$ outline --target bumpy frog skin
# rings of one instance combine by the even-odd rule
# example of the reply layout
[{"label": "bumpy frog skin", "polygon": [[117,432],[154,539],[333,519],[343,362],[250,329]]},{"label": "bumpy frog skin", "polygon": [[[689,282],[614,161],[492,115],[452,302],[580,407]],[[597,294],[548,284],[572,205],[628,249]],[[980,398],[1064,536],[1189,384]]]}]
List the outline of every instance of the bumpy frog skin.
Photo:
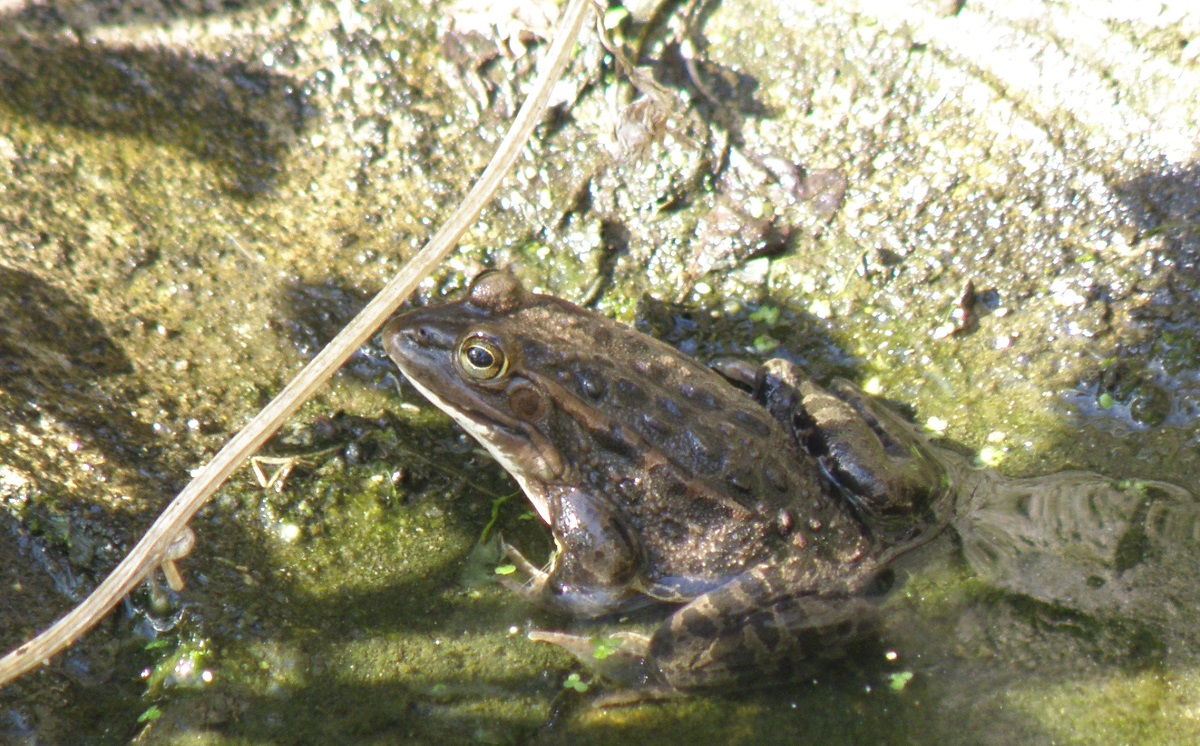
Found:
[{"label": "bumpy frog skin", "polygon": [[[822,389],[788,361],[772,360],[759,367],[724,361],[715,372],[655,339],[556,297],[530,293],[507,271],[487,271],[475,278],[465,300],[413,310],[391,321],[382,332],[386,350],[413,386],[481,443],[516,480],[554,535],[557,549],[546,572],[508,549],[531,583],[509,583],[535,602],[577,617],[597,617],[658,601],[676,605],[649,638],[628,634],[605,672],[623,681],[665,691],[691,690],[802,675],[864,636],[874,605],[866,595],[891,557],[935,534],[955,519],[955,495],[969,494],[984,507],[979,484],[987,484],[995,509],[982,522],[958,521],[970,557],[995,576],[1027,561],[1021,549],[1044,537],[1026,515],[1029,505],[1060,487],[981,476],[929,445],[893,412],[843,380]],[[1066,576],[1113,572],[1119,537],[1136,522],[1141,497],[1131,495],[1103,517],[1067,515],[1068,533],[1092,532],[1098,549],[1085,567],[1067,568]],[[588,641],[568,635],[536,633],[587,658]]]}]

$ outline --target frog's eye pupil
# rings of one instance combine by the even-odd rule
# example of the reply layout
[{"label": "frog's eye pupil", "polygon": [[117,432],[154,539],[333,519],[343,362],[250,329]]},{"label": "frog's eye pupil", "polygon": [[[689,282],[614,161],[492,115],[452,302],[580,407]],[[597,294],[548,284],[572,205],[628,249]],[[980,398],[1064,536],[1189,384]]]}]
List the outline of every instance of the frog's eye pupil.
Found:
[{"label": "frog's eye pupil", "polygon": [[486,369],[494,365],[495,359],[491,352],[481,346],[473,346],[467,349],[466,355],[469,362],[477,368]]}]

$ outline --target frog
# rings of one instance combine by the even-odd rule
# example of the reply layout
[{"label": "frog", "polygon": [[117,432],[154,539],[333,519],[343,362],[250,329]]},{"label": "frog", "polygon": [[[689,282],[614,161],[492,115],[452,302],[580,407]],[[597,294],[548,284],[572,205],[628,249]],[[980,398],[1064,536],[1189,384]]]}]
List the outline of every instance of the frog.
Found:
[{"label": "frog", "polygon": [[[892,564],[952,527],[959,533],[969,559],[997,583],[1030,563],[1027,547],[1038,547],[1038,558],[1055,555],[1058,536],[1091,537],[1094,554],[1059,568],[1067,591],[1016,580],[1018,592],[1043,593],[1051,601],[1096,586],[1097,573],[1115,577],[1122,536],[1143,533],[1147,487],[1120,489],[1094,475],[1036,481],[1007,479],[971,466],[961,456],[933,443],[893,407],[841,378],[820,386],[795,364],[779,357],[757,365],[729,358],[704,365],[669,345],[605,316],[551,295],[531,292],[506,268],[477,274],[462,300],[419,307],[393,318],[381,331],[384,348],[410,384],[478,441],[513,478],[553,537],[555,548],[544,570],[508,544],[504,549],[524,579],[509,576],[501,581],[536,605],[579,620],[609,617],[649,607],[666,609],[651,633],[619,632],[604,656],[595,655],[595,641],[587,636],[537,629],[530,638],[559,645],[627,689],[675,694],[807,677],[871,634]],[[1035,521],[1030,506],[1071,493],[1090,506],[1104,490],[1121,496],[1103,516],[1064,509],[1051,533]],[[1192,498],[1168,491],[1168,501],[1185,503],[1185,525],[1200,525]]]}]

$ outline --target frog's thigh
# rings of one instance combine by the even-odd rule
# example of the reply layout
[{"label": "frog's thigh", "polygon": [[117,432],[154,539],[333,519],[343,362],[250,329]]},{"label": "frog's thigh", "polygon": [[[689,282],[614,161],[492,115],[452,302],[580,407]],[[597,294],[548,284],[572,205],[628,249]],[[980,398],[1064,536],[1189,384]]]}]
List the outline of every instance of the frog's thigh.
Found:
[{"label": "frog's thigh", "polygon": [[681,690],[775,681],[809,675],[828,660],[843,656],[846,646],[867,636],[873,620],[875,605],[857,595],[778,594],[768,590],[751,572],[681,607],[654,632],[649,644],[648,661],[669,687]]},{"label": "frog's thigh", "polygon": [[[871,514],[895,514],[910,515],[926,506],[945,490],[946,474],[914,427],[883,404],[844,379],[834,379],[827,390],[804,378],[804,372],[788,361],[773,359],[764,364],[764,391],[768,397],[768,409],[783,401],[780,392],[790,388],[796,391],[791,420],[794,436],[813,455],[817,457],[831,479],[846,490],[859,508]],[[772,414],[785,423],[786,412],[772,409]]]}]

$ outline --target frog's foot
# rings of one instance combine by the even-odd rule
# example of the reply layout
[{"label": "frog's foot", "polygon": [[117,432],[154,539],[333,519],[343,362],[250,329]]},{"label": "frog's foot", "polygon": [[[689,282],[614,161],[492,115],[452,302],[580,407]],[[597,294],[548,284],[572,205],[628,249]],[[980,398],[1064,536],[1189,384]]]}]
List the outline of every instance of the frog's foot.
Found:
[{"label": "frog's foot", "polygon": [[604,704],[631,704],[642,699],[650,698],[660,689],[653,675],[653,671],[647,660],[651,637],[627,631],[619,631],[612,634],[592,637],[558,632],[535,630],[527,634],[531,640],[553,644],[572,654],[587,668],[605,679],[625,688],[630,688],[641,695],[626,702],[608,702]]},{"label": "frog's foot", "polygon": [[574,618],[595,618],[641,605],[639,597],[627,584],[606,585],[598,583],[594,585],[564,581],[564,564],[569,566],[570,558],[564,560],[564,555],[561,551],[555,554],[547,569],[540,568],[529,561],[514,547],[502,541],[505,554],[519,572],[496,576],[500,583],[526,600],[543,608],[566,614]]}]

